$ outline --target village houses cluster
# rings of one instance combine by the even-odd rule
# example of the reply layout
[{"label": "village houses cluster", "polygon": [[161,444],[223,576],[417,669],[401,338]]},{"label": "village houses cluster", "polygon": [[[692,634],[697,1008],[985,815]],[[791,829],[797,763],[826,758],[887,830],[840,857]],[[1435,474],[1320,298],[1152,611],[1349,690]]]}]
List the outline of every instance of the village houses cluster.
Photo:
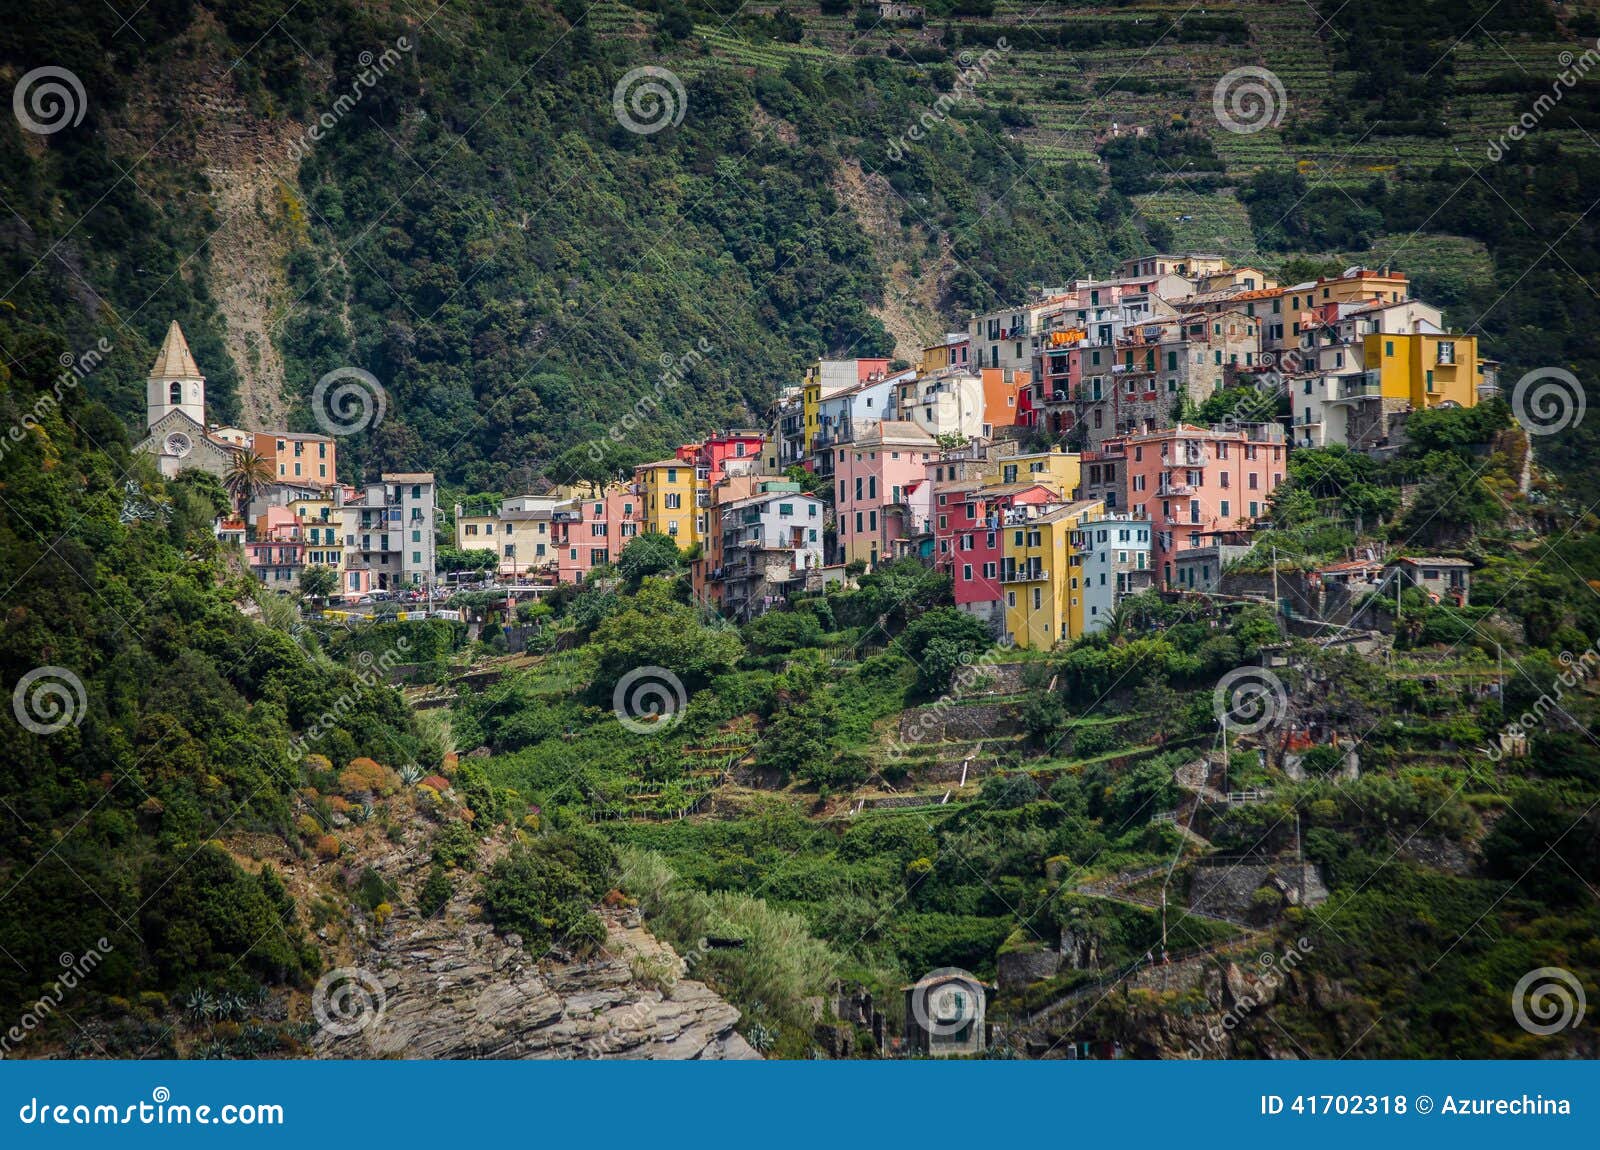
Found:
[{"label": "village houses cluster", "polygon": [[[951,574],[956,603],[1017,647],[1044,648],[1106,627],[1122,597],[1151,587],[1212,593],[1229,561],[1246,552],[1293,448],[1340,445],[1381,456],[1398,450],[1411,412],[1442,406],[1472,406],[1496,390],[1495,363],[1479,358],[1476,337],[1447,330],[1438,309],[1412,297],[1405,275],[1362,268],[1291,286],[1212,254],[1146,256],[1124,261],[1113,278],[1075,281],[1010,308],[982,315],[922,351],[920,361],[901,369],[883,357],[819,361],[776,398],[769,427],[719,430],[604,487],[579,484],[506,499],[482,514],[455,507],[453,544],[459,552],[492,551],[499,578],[516,584],[578,583],[617,560],[629,540],[645,532],[667,535],[688,553],[696,595],[738,620],[893,559],[917,558]],[[328,437],[257,432],[253,449],[271,458],[277,484],[259,500],[245,547],[267,583],[293,586],[296,565],[334,565],[345,598],[434,578],[432,475],[389,474],[357,491],[334,482],[334,443]],[[223,455],[249,433],[207,427],[185,388],[200,379],[175,324],[150,381],[151,449],[167,468]],[[1199,424],[1194,413],[1221,390],[1253,398],[1220,423]]]},{"label": "village houses cluster", "polygon": [[330,598],[351,601],[427,586],[435,574],[435,479],[431,473],[384,473],[375,481],[354,488],[337,481],[337,442],[333,436],[282,431],[254,431],[208,423],[204,379],[178,323],[171,323],[147,381],[147,436],[136,448],[155,457],[159,470],[169,478],[188,468],[208,472],[232,487],[236,498],[233,514],[217,520],[218,536],[241,546],[251,571],[271,589],[294,591],[307,568],[327,568],[335,578]]}]

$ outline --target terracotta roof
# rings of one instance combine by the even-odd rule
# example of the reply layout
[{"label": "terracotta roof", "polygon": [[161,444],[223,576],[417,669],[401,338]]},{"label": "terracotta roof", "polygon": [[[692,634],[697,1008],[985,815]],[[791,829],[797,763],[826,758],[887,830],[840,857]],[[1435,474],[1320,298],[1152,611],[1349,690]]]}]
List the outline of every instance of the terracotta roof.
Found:
[{"label": "terracotta roof", "polygon": [[170,325],[151,372],[150,378],[165,380],[203,378],[178,323],[174,320]]}]

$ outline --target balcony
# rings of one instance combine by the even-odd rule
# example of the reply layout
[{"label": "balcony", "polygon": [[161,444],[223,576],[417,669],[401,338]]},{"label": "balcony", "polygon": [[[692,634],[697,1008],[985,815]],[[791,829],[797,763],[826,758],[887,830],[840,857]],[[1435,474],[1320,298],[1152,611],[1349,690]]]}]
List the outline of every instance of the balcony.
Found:
[{"label": "balcony", "polygon": [[1358,402],[1377,397],[1381,394],[1380,373],[1376,371],[1365,371],[1358,374],[1338,379],[1335,392],[1329,402]]},{"label": "balcony", "polygon": [[1009,569],[1001,568],[1000,583],[1018,583],[1042,581],[1049,578],[1049,571],[1041,567],[1026,566],[1018,569]]}]

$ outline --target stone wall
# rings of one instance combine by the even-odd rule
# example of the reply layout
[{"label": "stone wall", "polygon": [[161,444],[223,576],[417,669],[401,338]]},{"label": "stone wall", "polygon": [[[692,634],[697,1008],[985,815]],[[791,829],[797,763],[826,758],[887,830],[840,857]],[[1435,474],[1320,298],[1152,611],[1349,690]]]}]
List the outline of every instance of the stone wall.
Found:
[{"label": "stone wall", "polygon": [[972,740],[1016,734],[1020,728],[1017,706],[1010,704],[979,704],[945,703],[909,709],[902,713],[899,725],[899,740],[905,743],[931,743],[954,740]]},{"label": "stone wall", "polygon": [[1314,906],[1326,900],[1328,893],[1316,864],[1305,863],[1302,870],[1292,861],[1266,864],[1220,864],[1194,867],[1190,873],[1189,904],[1192,909],[1228,919],[1245,920],[1254,913],[1253,894],[1264,886],[1277,889],[1287,904],[1296,905],[1300,902],[1303,883],[1305,905]]},{"label": "stone wall", "polygon": [[1020,950],[1000,954],[997,965],[998,983],[1002,991],[1022,988],[1032,983],[1052,977],[1060,970],[1063,960],[1061,952],[1050,950]]}]

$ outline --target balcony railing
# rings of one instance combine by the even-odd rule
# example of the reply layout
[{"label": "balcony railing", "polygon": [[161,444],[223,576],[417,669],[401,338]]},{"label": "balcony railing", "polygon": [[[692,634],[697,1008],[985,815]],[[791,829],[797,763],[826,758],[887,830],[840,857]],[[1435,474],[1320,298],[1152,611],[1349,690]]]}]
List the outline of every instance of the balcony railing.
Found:
[{"label": "balcony railing", "polygon": [[1367,371],[1355,375],[1339,379],[1335,398],[1342,400],[1356,400],[1379,396],[1381,390],[1380,375],[1375,371]]},{"label": "balcony railing", "polygon": [[1048,570],[1043,568],[1024,567],[1012,570],[1002,569],[1000,583],[1012,583],[1033,582],[1047,580],[1049,576]]}]

